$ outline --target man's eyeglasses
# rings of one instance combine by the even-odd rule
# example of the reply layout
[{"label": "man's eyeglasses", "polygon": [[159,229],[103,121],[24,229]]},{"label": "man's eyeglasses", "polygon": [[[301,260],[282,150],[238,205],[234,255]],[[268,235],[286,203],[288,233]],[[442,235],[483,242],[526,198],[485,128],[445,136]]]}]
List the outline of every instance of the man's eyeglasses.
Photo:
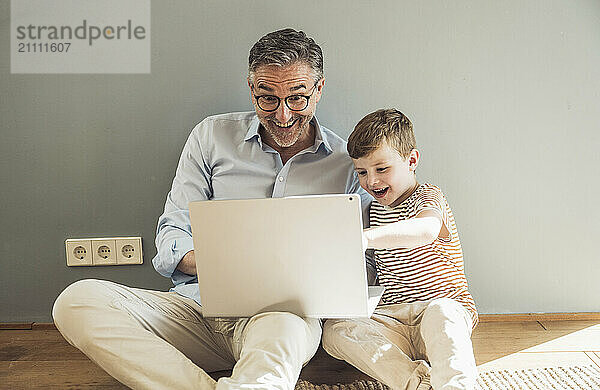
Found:
[{"label": "man's eyeglasses", "polygon": [[[311,88],[312,92],[308,95],[291,95],[284,98],[285,105],[292,111],[302,111],[308,107],[309,101],[313,94],[316,86],[318,82]],[[257,96],[255,95],[254,97],[259,108],[266,112],[272,112],[277,110],[281,102],[281,98],[277,96],[273,95],[263,95]],[[253,92],[255,88],[252,86]]]}]

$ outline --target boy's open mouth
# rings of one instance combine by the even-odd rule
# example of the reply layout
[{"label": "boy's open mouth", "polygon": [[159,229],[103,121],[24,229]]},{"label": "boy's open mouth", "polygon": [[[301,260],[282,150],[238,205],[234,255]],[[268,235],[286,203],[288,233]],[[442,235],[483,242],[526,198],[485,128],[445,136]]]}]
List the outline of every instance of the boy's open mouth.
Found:
[{"label": "boy's open mouth", "polygon": [[386,188],[378,189],[374,189],[372,190],[376,198],[380,198],[384,197],[389,189],[389,187],[384,187]]}]

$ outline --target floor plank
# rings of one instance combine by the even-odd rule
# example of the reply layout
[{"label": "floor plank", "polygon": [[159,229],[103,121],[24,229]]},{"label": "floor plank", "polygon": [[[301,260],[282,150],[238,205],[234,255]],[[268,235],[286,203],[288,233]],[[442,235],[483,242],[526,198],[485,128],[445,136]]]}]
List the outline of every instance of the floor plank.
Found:
[{"label": "floor plank", "polygon": [[26,323],[0,323],[0,330],[19,330],[32,329],[32,327],[34,323],[33,322],[30,322]]},{"label": "floor plank", "polygon": [[86,356],[78,350],[67,343],[57,330],[41,330],[37,331],[27,330],[2,330],[0,333],[0,361],[48,361],[57,360],[57,356],[62,360],[89,360]]},{"label": "floor plank", "polygon": [[128,388],[111,377],[98,366],[90,361],[83,361],[59,360],[57,361],[26,361],[0,362],[0,388],[16,390],[41,389],[110,389],[119,390]]},{"label": "floor plank", "polygon": [[475,329],[472,336],[472,341],[476,362],[478,365],[521,351],[537,344],[545,342],[549,340],[545,330],[540,324],[534,321],[527,321],[525,322],[492,322],[479,324]]},{"label": "floor plank", "polygon": [[[597,364],[600,368],[600,320],[571,321],[549,321],[495,322],[481,323],[475,330],[472,338],[476,360],[480,370],[518,368],[573,364]],[[0,389],[126,389],[76,349],[69,345],[56,330],[49,327],[34,327],[34,330],[0,330]],[[309,364],[302,370],[301,377],[315,383],[333,384],[367,378],[366,376],[346,363],[332,358],[320,348]],[[212,374],[216,378],[230,374],[226,371]]]},{"label": "floor plank", "polygon": [[600,329],[600,320],[574,320],[570,321],[538,321],[546,330],[551,331],[573,331],[580,330],[586,328],[595,327],[595,329]]}]

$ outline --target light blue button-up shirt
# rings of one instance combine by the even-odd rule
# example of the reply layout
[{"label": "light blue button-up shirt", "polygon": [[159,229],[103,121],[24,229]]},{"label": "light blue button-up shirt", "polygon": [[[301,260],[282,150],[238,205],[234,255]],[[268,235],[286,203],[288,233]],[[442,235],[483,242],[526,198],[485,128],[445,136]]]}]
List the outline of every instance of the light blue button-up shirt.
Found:
[{"label": "light blue button-up shirt", "polygon": [[[331,131],[320,125],[314,116],[313,122],[316,132],[314,145],[298,153],[283,164],[279,154],[272,148],[263,142],[258,131],[260,123],[256,114],[252,111],[211,116],[196,125],[185,144],[171,189],[167,196],[164,213],[159,217],[156,240],[158,252],[152,261],[155,268],[161,275],[171,278],[175,286],[173,290],[200,303],[197,277],[183,273],[176,268],[183,256],[194,248],[188,206],[190,201],[279,197],[302,195],[345,193],[359,193],[365,211],[372,199],[360,186],[350,158],[347,154],[345,141]],[[362,221],[369,221],[365,214]]]}]

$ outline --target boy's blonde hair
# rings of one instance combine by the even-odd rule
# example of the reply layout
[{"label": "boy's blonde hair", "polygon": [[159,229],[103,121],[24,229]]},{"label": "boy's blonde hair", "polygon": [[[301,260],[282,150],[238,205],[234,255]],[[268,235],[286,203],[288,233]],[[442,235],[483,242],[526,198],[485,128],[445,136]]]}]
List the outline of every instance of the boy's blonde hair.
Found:
[{"label": "boy's blonde hair", "polygon": [[406,116],[396,109],[380,109],[365,116],[355,127],[348,140],[347,150],[351,158],[357,159],[368,155],[378,148],[385,140],[393,148],[398,151],[401,157],[405,159],[409,156],[412,150],[416,148],[416,142],[412,124]]}]

